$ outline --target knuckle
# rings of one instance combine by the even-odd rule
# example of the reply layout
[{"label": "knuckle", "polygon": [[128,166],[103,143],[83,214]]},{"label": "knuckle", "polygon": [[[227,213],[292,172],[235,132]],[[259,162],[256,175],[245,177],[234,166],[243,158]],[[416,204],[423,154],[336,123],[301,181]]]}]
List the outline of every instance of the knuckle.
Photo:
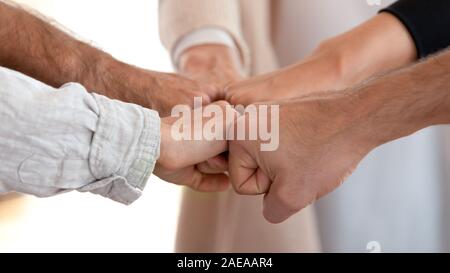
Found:
[{"label": "knuckle", "polygon": [[233,184],[233,188],[236,194],[241,195],[245,195],[245,192],[243,191],[241,186],[243,185],[241,184]]},{"label": "knuckle", "polygon": [[227,99],[231,104],[236,105],[239,103],[240,99],[238,95],[232,95]]},{"label": "knuckle", "polygon": [[231,100],[233,95],[229,90],[228,92],[225,88],[224,94],[224,98],[226,101],[231,102]]},{"label": "knuckle", "polygon": [[217,101],[212,104],[214,104],[220,106],[221,108],[225,108],[226,106],[230,105],[229,102],[222,100],[218,101]]},{"label": "knuckle", "polygon": [[193,174],[192,179],[189,185],[189,187],[193,189],[194,190],[199,191],[201,187],[202,181],[202,175],[199,173],[194,173],[194,176]]},{"label": "knuckle", "polygon": [[[196,97],[201,97],[202,99],[202,104],[205,105],[210,104],[212,102],[210,97],[209,95],[202,92],[195,91],[194,93],[193,91],[193,96]],[[192,101],[192,98],[191,99]]]}]

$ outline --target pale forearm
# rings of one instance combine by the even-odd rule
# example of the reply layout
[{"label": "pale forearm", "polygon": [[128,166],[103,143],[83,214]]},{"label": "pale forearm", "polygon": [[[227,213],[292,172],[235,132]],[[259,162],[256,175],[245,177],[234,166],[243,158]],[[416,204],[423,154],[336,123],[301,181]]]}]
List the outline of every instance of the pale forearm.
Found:
[{"label": "pale forearm", "polygon": [[360,82],[374,75],[398,68],[411,63],[417,59],[417,55],[414,43],[408,32],[401,22],[391,14],[385,13],[381,13],[363,24],[347,32],[322,42],[310,58],[323,62],[325,66],[330,66],[329,70],[330,74],[333,78],[331,82],[338,83],[339,87],[344,88]]},{"label": "pale forearm", "polygon": [[234,104],[249,104],[257,102],[300,97],[320,91],[343,90],[361,82],[377,74],[403,66],[412,62],[416,59],[415,46],[407,31],[396,18],[388,14],[380,14],[367,22],[348,32],[322,42],[312,54],[298,63],[284,69],[243,82],[229,87],[226,93],[228,99]]}]

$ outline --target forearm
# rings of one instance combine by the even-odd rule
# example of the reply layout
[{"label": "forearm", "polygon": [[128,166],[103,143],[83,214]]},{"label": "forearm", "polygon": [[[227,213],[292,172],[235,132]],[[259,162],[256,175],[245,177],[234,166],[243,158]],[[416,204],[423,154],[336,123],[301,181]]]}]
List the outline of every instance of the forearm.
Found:
[{"label": "forearm", "polygon": [[[68,82],[77,82],[82,84],[88,89],[109,97],[150,107],[149,103],[138,99],[143,95],[136,95],[131,93],[139,91],[126,85],[131,77],[137,78],[144,73],[139,69],[118,61],[108,54],[74,38],[59,29],[18,7],[8,5],[0,1],[0,59],[0,65],[21,72],[50,85],[54,87],[58,87]],[[144,78],[150,78],[147,73]]]},{"label": "forearm", "polygon": [[94,74],[97,67],[83,63],[83,59],[93,58],[94,63],[101,63],[102,59],[108,59],[107,54],[93,48],[71,37],[67,34],[53,26],[30,14],[23,9],[0,2],[0,38],[2,42],[0,45],[0,65],[19,71],[56,87],[70,81],[84,82],[86,83],[95,80]]},{"label": "forearm", "polygon": [[387,13],[381,13],[363,24],[347,32],[322,42],[309,58],[317,63],[324,71],[327,71],[331,78],[330,83],[338,84],[338,88],[332,87],[334,89],[345,88],[358,83],[376,74],[381,73],[407,65],[417,59],[417,55],[414,43],[407,30],[399,20],[392,15]]},{"label": "forearm", "polygon": [[357,114],[351,114],[358,117],[356,122],[364,133],[366,139],[377,145],[409,135],[419,130],[433,125],[450,123],[450,50],[418,64],[374,80],[361,87],[350,92],[350,107],[354,108]]}]

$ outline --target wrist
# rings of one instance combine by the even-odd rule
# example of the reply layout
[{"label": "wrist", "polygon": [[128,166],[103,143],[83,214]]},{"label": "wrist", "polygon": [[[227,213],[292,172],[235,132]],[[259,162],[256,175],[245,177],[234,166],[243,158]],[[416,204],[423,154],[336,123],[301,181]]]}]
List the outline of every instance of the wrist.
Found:
[{"label": "wrist", "polygon": [[180,56],[179,60],[179,64],[180,70],[184,71],[189,70],[192,74],[192,70],[196,70],[209,71],[219,68],[235,69],[240,72],[242,69],[241,63],[235,51],[231,48],[225,45],[215,44],[208,44],[206,45],[201,45],[192,47],[183,52]]},{"label": "wrist", "polygon": [[77,42],[79,46],[76,46],[77,51],[69,62],[70,71],[75,74],[71,78],[85,86],[90,91],[95,92],[115,99],[119,99],[116,96],[112,94],[116,88],[111,85],[110,79],[120,66],[119,62],[110,55],[104,52],[93,49],[89,46],[81,42]]},{"label": "wrist", "polygon": [[345,51],[339,47],[334,45],[334,42],[330,41],[325,41],[319,45],[319,47],[310,56],[305,59],[305,61],[296,66],[301,70],[304,64],[307,63],[310,68],[311,66],[311,71],[320,71],[321,76],[321,86],[320,90],[341,90],[351,86],[357,83],[356,76],[348,57]]},{"label": "wrist", "polygon": [[116,60],[111,56],[103,52],[97,52],[92,54],[88,53],[84,53],[82,58],[78,58],[78,60],[73,62],[76,63],[79,68],[73,71],[79,71],[77,78],[79,82],[83,84],[89,90],[98,92],[104,95],[107,93],[110,87],[106,78],[109,78],[111,73],[111,67],[115,64]]}]

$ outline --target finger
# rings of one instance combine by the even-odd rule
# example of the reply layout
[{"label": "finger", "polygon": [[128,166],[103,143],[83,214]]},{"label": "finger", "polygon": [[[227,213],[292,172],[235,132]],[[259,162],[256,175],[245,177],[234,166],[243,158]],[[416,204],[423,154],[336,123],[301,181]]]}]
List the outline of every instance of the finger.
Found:
[{"label": "finger", "polygon": [[264,101],[268,99],[266,98],[271,98],[270,94],[274,94],[272,92],[268,93],[265,89],[258,84],[254,84],[247,87],[242,88],[229,91],[226,92],[226,99],[233,105],[242,105],[246,106],[254,103]]},{"label": "finger", "polygon": [[[189,96],[193,97],[190,100],[190,106],[192,107],[196,105],[193,104],[194,100],[194,97],[201,97],[202,99],[202,106],[208,105],[217,100],[221,96],[223,91],[215,85],[209,84],[198,83],[197,81],[191,80],[193,81],[195,85],[191,90],[187,90],[189,95]],[[200,105],[197,106],[198,108]]]},{"label": "finger", "polygon": [[284,179],[279,175],[274,181],[271,186],[264,198],[263,205],[263,214],[266,220],[272,223],[280,223],[288,219],[289,217],[298,212],[305,207],[312,201],[307,198],[308,195],[302,193],[303,189],[295,189],[289,188],[289,179]]},{"label": "finger", "polygon": [[202,93],[207,95],[209,100],[209,101],[204,104],[207,104],[223,99],[224,94],[223,93],[223,89],[211,84],[206,84],[202,85]]},{"label": "finger", "polygon": [[229,85],[225,88],[225,99],[229,102],[231,98],[236,96],[245,94],[249,92],[253,93],[254,92],[259,92],[263,86],[270,82],[271,79],[273,74],[265,74],[267,75],[263,75],[251,78]]},{"label": "finger", "polygon": [[222,154],[212,158],[208,159],[207,161],[210,165],[215,166],[224,170],[225,171],[229,170],[228,169],[228,152],[227,152],[222,153]]},{"label": "finger", "polygon": [[[197,113],[200,109],[194,110],[191,114],[190,121],[186,124],[182,123],[183,131],[187,129],[189,133],[189,139],[185,139],[181,141],[177,142],[178,150],[177,149],[178,155],[176,159],[176,167],[181,168],[201,163],[228,150],[228,145],[226,138],[228,127],[233,123],[234,119],[232,115],[235,111],[228,107],[228,103],[224,101],[219,101],[210,105],[203,107],[203,113]],[[232,114],[227,116],[227,111],[232,111]],[[209,116],[204,114],[208,110]],[[178,132],[179,128],[171,128],[174,129]]]},{"label": "finger", "polygon": [[217,168],[217,167],[212,165],[206,161],[207,162],[203,162],[196,165],[197,169],[202,173],[207,174],[218,174],[223,173],[227,170],[222,168]]},{"label": "finger", "polygon": [[229,101],[230,103],[235,104],[235,102],[234,100],[240,96],[241,96],[246,93],[249,92],[250,88],[248,88],[249,84],[247,81],[250,81],[248,80],[246,81],[237,83],[237,84],[230,85],[224,88],[224,94],[225,100]]},{"label": "finger", "polygon": [[205,174],[201,173],[198,169],[194,169],[192,177],[191,183],[187,185],[191,188],[197,191],[206,192],[219,192],[227,190],[229,187],[229,179],[227,175],[223,174]]},{"label": "finger", "polygon": [[203,173],[208,174],[218,174],[226,172],[228,169],[228,163],[227,159],[223,156],[219,155],[197,165],[198,170]]},{"label": "finger", "polygon": [[249,195],[257,195],[265,193],[268,189],[271,182],[267,175],[259,168],[255,160],[247,153],[242,150],[239,146],[235,144],[231,144],[229,154],[229,172],[230,180],[235,191],[240,194]]}]

